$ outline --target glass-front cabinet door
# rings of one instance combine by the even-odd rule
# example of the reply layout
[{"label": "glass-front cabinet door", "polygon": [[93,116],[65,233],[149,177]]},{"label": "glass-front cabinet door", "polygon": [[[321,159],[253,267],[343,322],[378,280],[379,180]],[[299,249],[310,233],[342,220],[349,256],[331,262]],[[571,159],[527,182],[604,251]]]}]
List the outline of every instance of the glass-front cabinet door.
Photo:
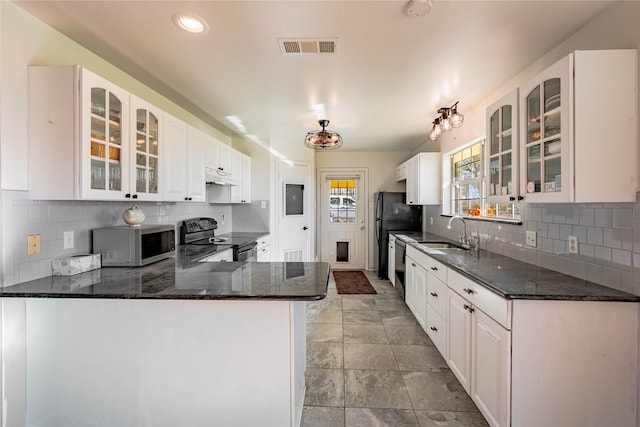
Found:
[{"label": "glass-front cabinet door", "polygon": [[571,57],[566,57],[520,88],[521,137],[520,142],[522,150],[521,179],[520,188],[525,201],[534,202],[556,202],[569,201],[573,178],[573,172],[570,168],[570,119],[571,104],[570,83]]},{"label": "glass-front cabinet door", "polygon": [[117,200],[124,199],[129,187],[128,179],[129,173],[127,166],[128,155],[128,123],[129,93],[86,70],[82,68],[82,72],[81,135],[81,192],[82,198],[93,199],[112,199]]},{"label": "glass-front cabinet door", "polygon": [[160,182],[161,162],[160,156],[161,144],[159,132],[159,122],[163,112],[150,104],[132,95],[131,100],[131,135],[134,142],[131,146],[131,166],[130,175],[131,179],[129,187],[132,198],[143,200],[161,200]]},{"label": "glass-front cabinet door", "polygon": [[487,201],[493,203],[505,203],[519,200],[518,165],[518,93],[517,88],[487,108],[487,134],[486,155],[487,163],[486,167],[488,179]]}]

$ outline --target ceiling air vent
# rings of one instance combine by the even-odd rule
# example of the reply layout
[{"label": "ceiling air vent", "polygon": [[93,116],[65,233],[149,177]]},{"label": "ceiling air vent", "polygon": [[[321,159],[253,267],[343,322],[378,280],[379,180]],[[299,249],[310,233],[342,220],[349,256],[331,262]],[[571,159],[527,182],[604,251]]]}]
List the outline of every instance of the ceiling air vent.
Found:
[{"label": "ceiling air vent", "polygon": [[284,55],[320,54],[333,54],[337,53],[337,38],[306,39],[278,39],[281,50]]}]

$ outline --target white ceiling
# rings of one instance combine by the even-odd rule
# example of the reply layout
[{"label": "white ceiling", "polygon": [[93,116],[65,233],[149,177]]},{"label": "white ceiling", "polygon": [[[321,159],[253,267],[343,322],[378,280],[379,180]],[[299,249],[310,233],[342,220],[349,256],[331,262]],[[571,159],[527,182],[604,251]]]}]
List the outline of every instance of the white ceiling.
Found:
[{"label": "white ceiling", "polygon": [[[324,104],[331,128],[344,137],[343,151],[377,151],[412,150],[424,142],[438,108],[458,101],[462,113],[500,85],[535,61],[610,5],[612,1],[477,1],[435,0],[431,12],[424,17],[408,17],[403,1],[40,1],[29,0],[15,2],[37,17],[187,109],[229,134],[234,128],[224,117],[238,115],[249,132],[264,140],[302,142],[307,131],[319,128],[313,104]],[[281,53],[277,38],[313,38],[338,37],[338,53],[333,55],[286,56]],[[178,11],[192,11],[207,19],[210,29],[204,36],[183,33],[172,24],[172,15]]]}]

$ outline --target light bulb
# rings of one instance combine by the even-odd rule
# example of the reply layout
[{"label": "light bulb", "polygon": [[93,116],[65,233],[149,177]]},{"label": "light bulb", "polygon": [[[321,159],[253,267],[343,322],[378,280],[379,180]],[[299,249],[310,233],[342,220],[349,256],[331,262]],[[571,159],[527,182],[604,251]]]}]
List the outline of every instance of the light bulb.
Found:
[{"label": "light bulb", "polygon": [[452,130],[453,128],[452,124],[448,116],[446,111],[445,110],[442,114],[442,121],[441,126],[442,132],[448,132]]},{"label": "light bulb", "polygon": [[436,138],[439,138],[442,134],[442,129],[440,124],[440,120],[441,119],[437,118],[434,120],[434,124],[432,132],[433,132]]},{"label": "light bulb", "polygon": [[208,31],[209,27],[206,21],[201,17],[195,14],[186,12],[188,13],[177,13],[173,15],[173,21],[176,26],[181,29],[188,32],[195,33],[202,33]]},{"label": "light bulb", "polygon": [[452,113],[450,119],[451,123],[454,128],[457,128],[462,126],[464,120],[464,116],[457,111],[457,104],[450,109]]}]

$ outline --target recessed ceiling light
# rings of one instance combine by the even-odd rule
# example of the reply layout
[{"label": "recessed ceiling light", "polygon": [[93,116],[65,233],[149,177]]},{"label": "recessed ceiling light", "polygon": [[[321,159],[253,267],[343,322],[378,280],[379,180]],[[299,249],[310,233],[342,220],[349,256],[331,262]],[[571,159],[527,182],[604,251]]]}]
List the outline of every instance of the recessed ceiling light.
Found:
[{"label": "recessed ceiling light", "polygon": [[208,31],[209,27],[205,19],[196,14],[188,12],[178,12],[173,15],[173,21],[176,26],[181,29],[188,32],[193,33],[203,33]]}]

